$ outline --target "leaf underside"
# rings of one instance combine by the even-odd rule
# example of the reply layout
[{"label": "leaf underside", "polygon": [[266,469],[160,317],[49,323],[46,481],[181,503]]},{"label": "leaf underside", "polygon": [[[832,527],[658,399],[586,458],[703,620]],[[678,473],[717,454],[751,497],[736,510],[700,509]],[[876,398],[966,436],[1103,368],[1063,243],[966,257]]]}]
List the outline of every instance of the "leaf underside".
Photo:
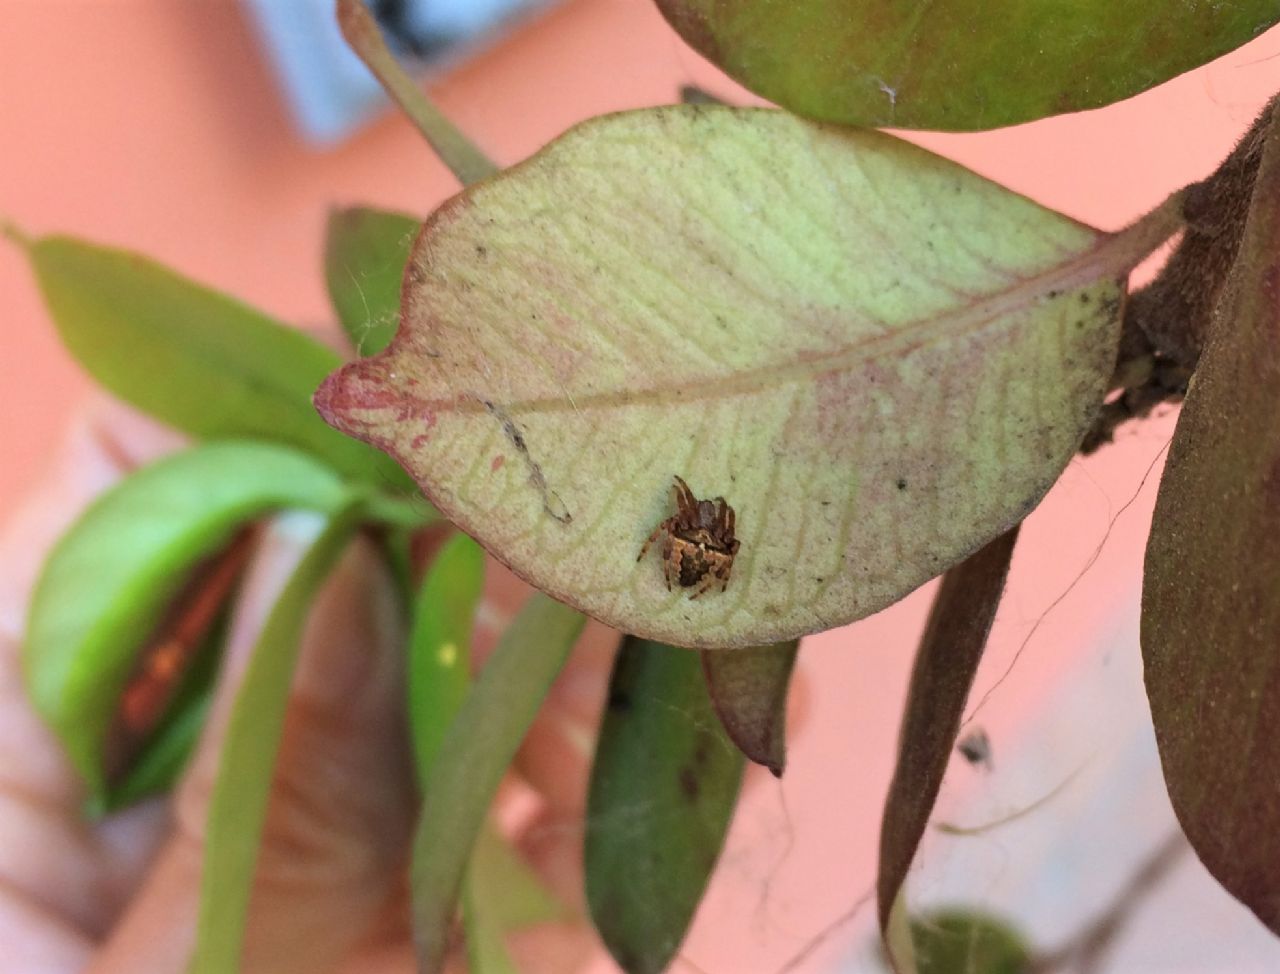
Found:
[{"label": "leaf underside", "polygon": [[703,674],[711,701],[727,735],[748,759],[767,768],[777,777],[782,777],[786,761],[786,712],[789,689],[800,643],[794,642],[741,649],[729,654],[709,650],[702,653]]},{"label": "leaf underside", "polygon": [[1116,3],[1112,0],[904,0],[890,4],[877,0],[656,0],[661,11],[687,42],[751,90],[803,116],[854,125],[961,131],[989,128],[1102,106],[1135,94],[1243,45],[1280,19],[1274,0],[1234,0],[1230,3]]},{"label": "leaf underside", "polygon": [[[678,645],[712,648],[769,644],[840,625],[882,609],[1022,519],[1064,468],[1094,414],[1114,362],[1124,276],[1107,238],[903,141],[881,134],[820,126],[774,111],[685,106],[603,117],[576,128],[528,162],[457,197],[433,216],[418,241],[407,275],[401,330],[386,353],[338,371],[315,399],[328,422],[395,455],[445,514],[531,583],[622,630]],[[664,583],[661,540],[637,563],[644,539],[673,512],[669,488],[678,473],[702,499],[723,496],[736,511],[739,550],[725,591],[714,588],[696,600]]]},{"label": "leaf underside", "polygon": [[1280,934],[1280,795],[1275,783],[1280,776],[1280,544],[1280,300],[1280,135],[1273,124],[1259,169],[1241,251],[1216,312],[1207,343],[1181,413],[1159,492],[1146,559],[1141,632],[1146,686],[1168,791],[1182,828],[1211,874],[1275,933]]}]

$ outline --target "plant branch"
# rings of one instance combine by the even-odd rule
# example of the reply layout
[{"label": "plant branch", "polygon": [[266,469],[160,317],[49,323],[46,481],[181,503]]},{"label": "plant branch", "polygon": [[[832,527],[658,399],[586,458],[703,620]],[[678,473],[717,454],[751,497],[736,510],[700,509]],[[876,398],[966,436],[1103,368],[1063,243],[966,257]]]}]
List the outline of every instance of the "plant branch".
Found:
[{"label": "plant branch", "polygon": [[349,45],[375,76],[392,99],[415,125],[441,160],[465,187],[500,172],[499,168],[428,99],[404,70],[388,47],[373,16],[360,0],[337,0],[337,18],[344,37]]},{"label": "plant branch", "polygon": [[1036,959],[1030,966],[1028,974],[1048,974],[1073,964],[1078,974],[1094,974],[1101,969],[1100,965],[1106,952],[1110,950],[1141,907],[1191,848],[1180,829],[1175,828],[1138,867],[1101,913],[1061,947]]},{"label": "plant branch", "polygon": [[1182,238],[1156,279],[1132,295],[1125,309],[1118,362],[1111,388],[1119,393],[1104,406],[1095,425],[1083,442],[1081,452],[1088,455],[1113,439],[1116,429],[1127,421],[1147,417],[1158,405],[1181,401],[1206,340],[1220,295],[1238,254],[1250,206],[1261,153],[1275,114],[1277,100],[1271,101],[1223,164],[1210,176],[1175,195],[1185,229]]}]

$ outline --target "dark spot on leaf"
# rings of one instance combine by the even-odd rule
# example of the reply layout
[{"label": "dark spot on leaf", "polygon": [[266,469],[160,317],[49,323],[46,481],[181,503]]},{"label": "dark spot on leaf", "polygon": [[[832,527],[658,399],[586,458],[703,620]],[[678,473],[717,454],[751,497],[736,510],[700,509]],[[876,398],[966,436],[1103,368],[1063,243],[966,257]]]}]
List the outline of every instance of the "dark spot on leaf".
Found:
[{"label": "dark spot on leaf", "polygon": [[700,786],[697,773],[693,767],[685,766],[680,769],[678,777],[681,792],[690,803],[696,802],[699,796]]},{"label": "dark spot on leaf", "polygon": [[896,483],[897,489],[903,491],[907,489],[908,483],[905,478],[899,478]]},{"label": "dark spot on leaf", "polygon": [[624,692],[615,691],[610,694],[608,698],[607,705],[608,709],[612,711],[625,712],[630,710],[632,706],[632,701],[629,695]]}]

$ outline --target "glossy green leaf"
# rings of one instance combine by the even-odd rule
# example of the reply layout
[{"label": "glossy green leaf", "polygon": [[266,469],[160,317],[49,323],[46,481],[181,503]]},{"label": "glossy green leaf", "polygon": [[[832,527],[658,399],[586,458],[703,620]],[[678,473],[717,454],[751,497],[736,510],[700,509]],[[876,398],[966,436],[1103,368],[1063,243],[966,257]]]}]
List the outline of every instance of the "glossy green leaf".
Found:
[{"label": "glossy green leaf", "polygon": [[744,766],[743,756],[725,736],[707,694],[696,653],[628,636],[616,660],[590,781],[585,854],[586,893],[593,921],[609,951],[627,974],[656,974],[668,968],[686,934],[721,851],[737,800]]},{"label": "glossy green leaf", "polygon": [[177,429],[201,437],[259,438],[295,446],[322,458],[349,477],[377,483],[405,483],[402,472],[376,454],[333,433],[315,415],[309,400],[319,382],[341,361],[334,352],[313,339],[219,293],[195,283],[137,254],[92,245],[65,237],[45,237],[25,245],[58,332],[70,353],[106,390]]},{"label": "glossy green leaf", "polygon": [[197,563],[222,547],[244,523],[277,508],[301,508],[330,512],[347,495],[335,473],[306,455],[284,447],[248,442],[211,443],[171,456],[128,477],[101,496],[56,544],[43,569],[31,601],[22,661],[30,694],[38,711],[56,733],[93,794],[100,795],[103,787],[103,745],[110,721],[137,654],[159,622],[168,603]]},{"label": "glossy green leaf", "polygon": [[442,968],[449,942],[449,932],[470,854],[499,784],[586,620],[579,613],[536,592],[509,626],[455,718],[428,771],[423,787],[424,803],[414,843],[411,876],[415,940],[418,952],[419,974],[437,974]]},{"label": "glossy green leaf", "polygon": [[891,909],[898,898],[933,809],[960,729],[964,709],[1004,588],[1019,529],[1013,528],[943,575],[920,645],[911,678],[900,737],[898,757],[882,820],[877,887],[881,931],[887,931]]},{"label": "glossy green leaf", "polygon": [[475,614],[484,585],[484,552],[467,536],[458,534],[444,545],[426,573],[416,602],[414,623],[409,647],[408,708],[415,754],[420,780],[425,780],[459,707],[465,698],[471,678],[470,644]]},{"label": "glossy green leaf", "polygon": [[956,907],[931,911],[910,921],[910,928],[914,949],[917,974],[1032,974],[1034,956],[1025,938],[1006,921],[973,909]]},{"label": "glossy green leaf", "polygon": [[[387,352],[341,369],[316,395],[328,421],[400,458],[439,509],[532,584],[626,632],[698,648],[761,646],[840,625],[890,604],[1021,520],[1058,476],[1095,415],[1114,364],[1122,290],[1128,269],[1179,226],[1167,210],[1115,237],[1083,227],[907,143],[882,134],[817,126],[776,111],[684,106],[608,116],[581,125],[529,161],[462,193],[433,216],[419,238],[407,275],[403,326]],[[637,563],[645,539],[672,511],[672,474],[680,474],[700,498],[724,497],[735,510],[739,550],[727,588],[694,600],[665,586],[660,543]]]},{"label": "glossy green leaf", "polygon": [[328,292],[343,328],[360,356],[379,353],[389,344],[399,324],[400,289],[413,240],[421,225],[420,221],[408,216],[369,208],[359,207],[332,211],[327,226],[324,265]]},{"label": "glossy green leaf", "polygon": [[1229,3],[1117,3],[1112,0],[903,0],[656,0],[667,19],[692,46],[753,91],[803,116],[845,124],[959,131],[991,128],[1101,106],[1134,95],[1246,43],[1280,19],[1274,0],[1233,0]]},{"label": "glossy green leaf", "polygon": [[1280,267],[1280,134],[1273,122],[1260,165],[1240,253],[1226,285],[1178,423],[1159,492],[1146,559],[1141,629],[1146,686],[1169,796],[1184,831],[1206,868],[1274,933],[1280,929],[1280,788],[1280,570]]},{"label": "glossy green leaf", "polygon": [[706,651],[702,653],[703,672],[710,698],[728,736],[747,758],[766,767],[777,777],[782,777],[786,759],[786,709],[791,677],[798,653],[799,642],[743,649],[734,652]]},{"label": "glossy green leaf", "polygon": [[329,519],[291,575],[258,635],[229,719],[208,812],[196,943],[188,974],[224,974],[239,969],[255,865],[266,814],[276,756],[283,728],[290,687],[304,626],[316,594],[346,548],[358,524],[359,510],[350,506]]}]

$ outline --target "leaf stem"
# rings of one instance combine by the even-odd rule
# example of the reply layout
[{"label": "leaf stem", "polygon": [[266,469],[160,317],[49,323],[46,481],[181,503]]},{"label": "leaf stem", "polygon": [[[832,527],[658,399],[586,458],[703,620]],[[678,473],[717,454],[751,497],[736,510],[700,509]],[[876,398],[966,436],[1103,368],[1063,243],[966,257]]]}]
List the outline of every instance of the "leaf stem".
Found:
[{"label": "leaf stem", "polygon": [[391,98],[415,125],[441,160],[465,187],[496,174],[500,169],[428,99],[404,70],[388,47],[373,16],[360,0],[338,0],[336,13],[345,40],[378,80]]}]

